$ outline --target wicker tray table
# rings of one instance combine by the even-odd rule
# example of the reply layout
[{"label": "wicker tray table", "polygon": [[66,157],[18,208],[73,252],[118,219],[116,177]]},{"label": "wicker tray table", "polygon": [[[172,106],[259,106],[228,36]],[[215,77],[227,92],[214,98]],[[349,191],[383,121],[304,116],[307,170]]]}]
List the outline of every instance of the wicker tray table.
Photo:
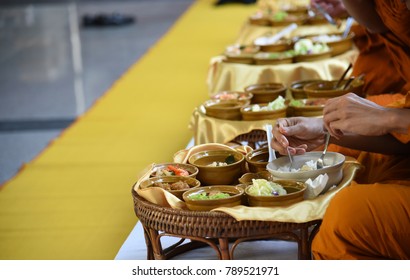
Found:
[{"label": "wicker tray table", "polygon": [[[218,258],[224,260],[230,260],[234,259],[234,252],[238,244],[246,241],[276,239],[292,240],[298,242],[298,259],[311,259],[311,242],[321,223],[321,219],[304,223],[278,222],[249,220],[243,221],[238,221],[228,214],[221,212],[197,211],[174,209],[157,205],[149,202],[140,196],[132,189],[132,193],[134,204],[134,210],[143,227],[147,250],[147,260],[164,260],[185,252],[208,245],[215,250]],[[161,239],[164,236],[171,236],[180,238],[180,240],[167,248],[162,248]],[[190,242],[184,243],[185,240]]]}]

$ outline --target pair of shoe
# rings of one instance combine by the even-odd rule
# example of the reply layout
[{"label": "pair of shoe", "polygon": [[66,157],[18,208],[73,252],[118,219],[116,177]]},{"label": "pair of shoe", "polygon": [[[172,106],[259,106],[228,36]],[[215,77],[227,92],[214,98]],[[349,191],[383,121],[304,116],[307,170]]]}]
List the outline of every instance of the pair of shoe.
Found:
[{"label": "pair of shoe", "polygon": [[215,5],[219,5],[232,3],[247,4],[254,4],[258,1],[256,0],[219,0],[217,1],[216,1]]},{"label": "pair of shoe", "polygon": [[82,25],[86,27],[93,26],[118,26],[130,24],[134,23],[136,21],[134,17],[130,15],[126,15],[117,13],[113,13],[109,14],[105,14],[89,15],[84,15],[82,19]]}]

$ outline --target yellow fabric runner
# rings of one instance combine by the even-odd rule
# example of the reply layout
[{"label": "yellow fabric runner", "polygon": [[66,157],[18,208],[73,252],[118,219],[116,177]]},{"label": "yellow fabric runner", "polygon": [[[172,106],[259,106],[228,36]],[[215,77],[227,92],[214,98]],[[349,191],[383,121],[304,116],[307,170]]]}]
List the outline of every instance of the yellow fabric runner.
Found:
[{"label": "yellow fabric runner", "polygon": [[209,59],[223,51],[225,47],[234,41],[245,19],[255,10],[257,6],[235,5],[213,6],[214,0],[197,0],[173,27],[138,63],[131,67],[93,107],[56,139],[34,160],[26,165],[19,174],[1,187],[0,194],[0,259],[113,259],[137,221],[133,208],[131,189],[140,171],[150,163],[170,161],[175,151],[183,149],[193,135],[187,126],[193,109],[208,98],[206,78]]}]

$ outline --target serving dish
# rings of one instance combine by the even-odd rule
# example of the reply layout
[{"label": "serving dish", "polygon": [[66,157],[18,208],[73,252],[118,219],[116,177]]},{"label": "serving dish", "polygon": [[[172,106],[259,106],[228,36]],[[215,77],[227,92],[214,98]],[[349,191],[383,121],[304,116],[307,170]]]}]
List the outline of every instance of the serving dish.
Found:
[{"label": "serving dish", "polygon": [[[306,184],[302,182],[295,180],[276,180],[270,181],[262,179],[256,179],[249,185],[245,188],[245,192],[249,205],[252,206],[268,207],[273,206],[285,206],[299,202],[303,201],[305,192],[307,188]],[[272,184],[273,186],[277,186],[284,190],[286,194],[279,194],[276,188],[268,191],[264,190],[263,194],[258,194],[258,190],[254,190],[255,186],[252,184],[256,184],[259,181],[264,181],[264,185]]]},{"label": "serving dish", "polygon": [[306,84],[303,89],[306,94],[308,98],[329,98],[341,96],[349,92],[353,92],[361,96],[364,84],[363,80],[354,80],[345,90],[344,88],[345,84],[350,80],[345,79],[347,80],[343,80],[339,87],[336,87],[338,80],[334,80],[330,81],[324,80],[314,82]]},{"label": "serving dish", "polygon": [[279,96],[285,97],[286,95],[287,88],[284,84],[280,83],[261,83],[257,84],[253,84],[248,86],[244,89],[245,92],[249,92],[253,94],[253,96],[251,100],[251,104],[262,103],[266,103],[270,102],[274,100]]},{"label": "serving dish", "polygon": [[235,183],[242,173],[244,169],[245,157],[242,153],[234,150],[206,150],[193,154],[188,158],[188,162],[198,168],[199,170],[197,177],[203,186],[212,185],[227,185]]},{"label": "serving dish", "polygon": [[311,99],[306,99],[292,100],[288,105],[288,111],[287,115],[290,116],[295,116],[314,117],[321,116],[323,115],[323,111],[325,104],[328,99],[326,98],[313,98]]},{"label": "serving dish", "polygon": [[200,187],[201,183],[200,181],[192,177],[176,176],[163,176],[161,177],[152,177],[141,182],[140,185],[140,189],[152,188],[156,187],[161,188],[177,197],[182,200],[182,196],[184,192],[188,191],[188,190]]},{"label": "serving dish", "polygon": [[244,193],[243,189],[239,187],[230,185],[215,185],[213,186],[201,187],[184,192],[183,198],[189,210],[198,211],[209,211],[216,208],[221,207],[233,207],[242,204],[242,197]]},{"label": "serving dish", "polygon": [[[317,170],[295,171],[289,171],[290,162],[288,157],[281,157],[274,160],[267,165],[267,169],[276,179],[287,179],[296,180],[304,182],[309,179],[313,180],[320,175],[326,174],[330,177],[322,193],[326,192],[331,186],[336,185],[342,180],[343,174],[343,165],[345,161],[345,155],[335,152],[327,152],[324,160],[325,166],[324,168]],[[300,169],[305,167],[308,162],[309,162],[315,166],[315,162],[318,160],[322,153],[322,152],[316,151],[314,152],[308,152],[303,155],[299,155],[293,156],[293,169]]]},{"label": "serving dish", "polygon": [[[244,101],[234,100],[225,100],[211,99],[204,102],[203,105],[205,109],[205,114],[208,116],[220,119],[233,120],[241,120],[242,116],[240,109],[244,106]],[[249,101],[245,103],[246,105]]]},{"label": "serving dish", "polygon": [[198,173],[198,168],[190,164],[168,162],[166,163],[158,163],[154,164],[154,165],[151,172],[150,177],[171,176],[184,176],[191,177],[195,178]]}]

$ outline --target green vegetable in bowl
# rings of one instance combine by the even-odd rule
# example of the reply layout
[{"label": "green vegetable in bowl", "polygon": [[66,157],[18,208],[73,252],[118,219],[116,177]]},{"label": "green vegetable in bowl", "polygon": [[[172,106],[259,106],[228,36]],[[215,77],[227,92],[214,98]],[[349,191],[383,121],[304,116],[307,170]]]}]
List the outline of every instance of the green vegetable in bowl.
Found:
[{"label": "green vegetable in bowl", "polygon": [[220,192],[214,193],[209,193],[201,192],[203,193],[198,193],[190,195],[189,198],[193,200],[206,200],[221,199],[230,197],[231,196],[227,193]]},{"label": "green vegetable in bowl", "polygon": [[252,179],[252,184],[248,190],[249,194],[256,196],[274,196],[283,195],[287,194],[286,190],[279,184],[263,179]]},{"label": "green vegetable in bowl", "polygon": [[235,163],[235,159],[233,155],[230,155],[225,158],[225,163],[230,164],[231,164]]}]

